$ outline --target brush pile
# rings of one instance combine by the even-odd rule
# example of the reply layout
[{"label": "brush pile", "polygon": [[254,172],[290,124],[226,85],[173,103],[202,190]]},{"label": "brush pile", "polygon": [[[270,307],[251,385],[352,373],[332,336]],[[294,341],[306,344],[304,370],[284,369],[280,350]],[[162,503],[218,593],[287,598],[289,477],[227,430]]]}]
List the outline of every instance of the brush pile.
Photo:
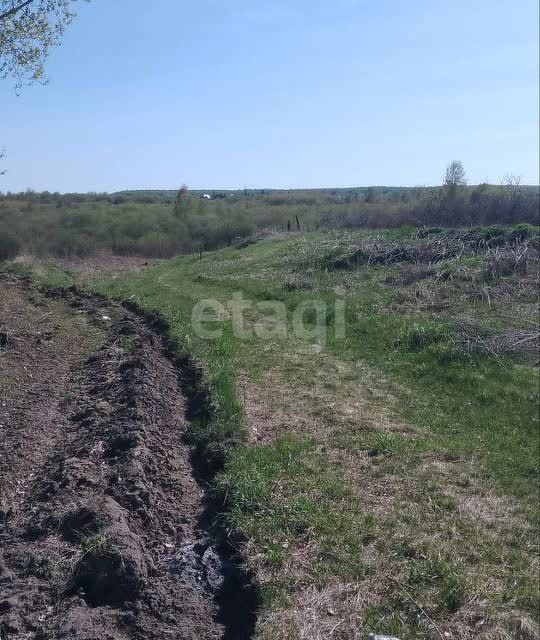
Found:
[{"label": "brush pile", "polygon": [[526,275],[529,262],[538,262],[539,253],[533,242],[527,239],[514,239],[493,245],[471,233],[460,232],[452,235],[446,233],[439,238],[420,241],[399,242],[395,241],[368,241],[347,247],[341,246],[332,248],[324,258],[324,267],[328,270],[351,269],[361,266],[382,266],[407,263],[408,264],[430,266],[450,260],[480,255],[484,256],[485,267],[484,272],[485,279],[494,279],[502,275],[509,275],[515,273]]},{"label": "brush pile", "polygon": [[349,269],[357,266],[388,265],[399,263],[406,263],[431,265],[453,258],[460,258],[467,250],[467,246],[461,240],[450,241],[446,240],[437,240],[425,243],[399,243],[395,242],[373,243],[365,243],[360,246],[353,247],[348,251],[339,255],[328,255],[327,269]]},{"label": "brush pile", "polygon": [[461,318],[456,323],[456,332],[451,341],[460,350],[469,353],[484,353],[497,358],[504,355],[513,355],[538,365],[540,358],[540,331],[536,328],[528,330],[509,329],[500,333],[495,333],[480,325],[468,318]]}]

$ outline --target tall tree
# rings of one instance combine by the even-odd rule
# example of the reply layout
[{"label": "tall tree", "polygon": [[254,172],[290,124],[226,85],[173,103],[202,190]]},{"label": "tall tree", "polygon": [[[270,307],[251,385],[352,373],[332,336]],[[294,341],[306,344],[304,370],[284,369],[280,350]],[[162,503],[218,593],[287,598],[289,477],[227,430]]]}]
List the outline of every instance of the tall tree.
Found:
[{"label": "tall tree", "polygon": [[174,215],[178,218],[185,222],[191,209],[192,200],[186,185],[182,185],[182,186],[177,193],[174,204],[173,211]]},{"label": "tall tree", "polygon": [[455,198],[459,190],[467,184],[466,175],[462,162],[458,160],[454,160],[447,166],[444,184],[447,196],[451,199]]},{"label": "tall tree", "polygon": [[74,17],[73,6],[77,0],[0,0],[0,78],[4,79],[10,77],[14,78],[17,87],[30,82],[44,80],[44,64],[51,48],[60,44],[61,36]]},{"label": "tall tree", "polygon": [[369,187],[367,190],[365,198],[365,202],[368,203],[374,203],[376,200],[377,195],[375,190],[373,187]]}]

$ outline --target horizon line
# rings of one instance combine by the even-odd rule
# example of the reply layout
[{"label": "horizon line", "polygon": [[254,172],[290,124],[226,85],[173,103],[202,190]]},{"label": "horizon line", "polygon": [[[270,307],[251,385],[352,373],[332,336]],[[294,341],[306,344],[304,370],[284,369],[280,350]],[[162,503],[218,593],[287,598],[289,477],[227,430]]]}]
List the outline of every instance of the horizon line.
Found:
[{"label": "horizon line", "polygon": [[[227,187],[187,187],[188,192],[235,192],[272,191],[276,192],[307,191],[339,191],[369,189],[397,189],[406,190],[443,188],[443,184],[422,184],[411,186],[382,184],[378,185],[340,186],[312,187],[239,187],[235,188]],[[0,196],[13,195],[22,195],[28,193],[46,193],[64,195],[72,194],[83,195],[115,195],[120,193],[137,192],[176,192],[182,188],[181,186],[172,188],[157,188],[153,187],[145,188],[126,188],[107,191],[98,191],[94,190],[84,191],[60,191],[40,190],[29,187],[25,190],[15,191],[10,190],[4,191],[0,188]],[[466,188],[477,187],[484,184],[490,187],[500,187],[509,186],[502,183],[481,182],[462,185]],[[521,188],[535,188],[540,189],[540,181],[538,184],[526,183],[514,185]]]}]

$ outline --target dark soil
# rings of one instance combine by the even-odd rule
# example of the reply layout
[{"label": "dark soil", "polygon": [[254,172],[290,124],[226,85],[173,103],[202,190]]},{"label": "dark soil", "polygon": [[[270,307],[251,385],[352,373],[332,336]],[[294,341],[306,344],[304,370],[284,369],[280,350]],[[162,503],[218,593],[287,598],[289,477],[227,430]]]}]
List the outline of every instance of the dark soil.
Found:
[{"label": "dark soil", "polygon": [[59,299],[45,298],[17,280],[0,279],[0,332],[8,337],[0,352],[0,638],[65,639],[81,640],[249,638],[253,627],[252,593],[234,557],[211,523],[205,493],[194,477],[189,446],[185,443],[187,403],[181,391],[181,373],[167,355],[167,342],[140,314],[119,304],[65,290]]}]

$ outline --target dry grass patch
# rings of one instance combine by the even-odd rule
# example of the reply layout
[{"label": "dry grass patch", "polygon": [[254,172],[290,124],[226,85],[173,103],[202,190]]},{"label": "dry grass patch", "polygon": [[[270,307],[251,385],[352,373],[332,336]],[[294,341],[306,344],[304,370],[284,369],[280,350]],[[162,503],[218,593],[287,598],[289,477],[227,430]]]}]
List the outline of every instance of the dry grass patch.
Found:
[{"label": "dry grass patch", "polygon": [[[331,551],[325,536],[317,527],[320,514],[309,514],[300,536],[290,535],[274,541],[281,547],[277,559],[271,547],[262,548],[252,541],[246,551],[263,585],[279,585],[287,595],[284,602],[261,618],[258,638],[330,638],[343,639],[365,638],[370,631],[393,633],[403,638],[447,638],[451,640],[519,638],[512,630],[511,620],[526,620],[534,597],[534,584],[538,571],[533,528],[519,503],[488,486],[473,462],[418,450],[415,435],[396,433],[382,425],[380,430],[362,428],[348,437],[349,449],[331,439],[320,443],[302,457],[303,468],[294,472],[305,476],[311,470],[318,478],[313,485],[295,486],[295,493],[309,496],[324,509],[350,511],[351,524],[350,538],[356,538],[355,565],[349,574],[341,563],[350,551],[351,542],[344,533]],[[323,505],[329,476],[341,479],[344,493]],[[275,498],[283,506],[290,498],[286,480],[277,480],[273,486]],[[342,557],[333,568],[328,560]],[[367,521],[371,524],[366,528],[359,524]],[[311,516],[315,525],[309,526]]]},{"label": "dry grass patch", "polygon": [[[245,552],[263,588],[281,594],[260,621],[258,636],[262,639],[366,638],[369,631],[394,634],[402,638],[428,638],[457,640],[518,638],[511,620],[526,620],[533,603],[538,564],[534,544],[534,530],[522,505],[489,484],[474,461],[426,449],[426,429],[403,424],[397,416],[398,400],[407,390],[392,388],[385,378],[363,363],[346,362],[327,353],[307,354],[289,353],[256,384],[243,375],[238,383],[252,444],[269,448],[287,433],[310,440],[314,446],[302,456],[302,469],[294,469],[303,479],[294,486],[294,501],[300,496],[313,501],[327,514],[349,511],[351,530],[334,540],[320,524],[321,512],[308,513],[298,535],[276,534],[267,545],[251,537]],[[286,514],[291,498],[290,479],[281,478],[272,485],[274,507]],[[330,476],[342,483],[342,493],[329,498],[335,489]],[[349,571],[345,568],[351,549],[355,558]],[[315,481],[304,481],[313,472]]]},{"label": "dry grass patch", "polygon": [[284,353],[281,360],[257,382],[251,381],[244,372],[237,377],[238,394],[243,404],[246,425],[251,443],[268,444],[284,434],[291,433],[323,441],[343,428],[362,424],[363,428],[402,433],[416,432],[417,428],[401,423],[397,415],[398,400],[395,393],[404,393],[403,389],[394,389],[381,374],[362,362],[346,362],[326,352],[308,354],[295,352]]},{"label": "dry grass patch", "polygon": [[259,637],[263,640],[352,640],[368,637],[362,630],[362,611],[379,603],[379,596],[366,590],[365,585],[359,584],[333,584],[323,588],[309,587],[295,594],[288,609],[265,616],[259,623]]}]

